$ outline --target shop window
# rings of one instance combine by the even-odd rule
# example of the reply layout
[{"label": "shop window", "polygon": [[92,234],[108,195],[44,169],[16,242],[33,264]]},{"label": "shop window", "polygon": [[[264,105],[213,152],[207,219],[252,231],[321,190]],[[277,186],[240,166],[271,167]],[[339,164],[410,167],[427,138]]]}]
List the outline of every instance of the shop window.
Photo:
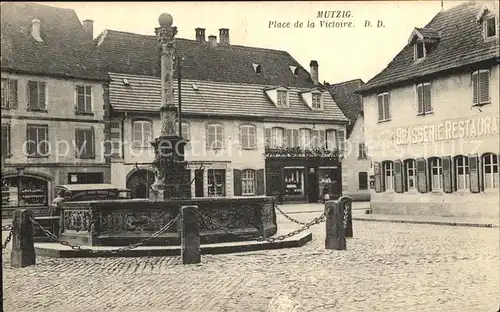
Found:
[{"label": "shop window", "polygon": [[284,168],[285,190],[285,195],[305,195],[304,184],[304,174],[305,168]]},{"label": "shop window", "polygon": [[386,191],[390,191],[394,190],[394,163],[391,161],[384,161],[382,165],[383,165],[383,172],[382,170],[383,177],[383,181],[385,188]]},{"label": "shop window", "polygon": [[416,161],[413,159],[408,159],[404,161],[405,186],[405,190],[407,191],[415,189],[417,184],[417,182]]},{"label": "shop window", "polygon": [[34,177],[19,175],[21,176],[7,177],[2,179],[2,206],[6,207],[25,206],[44,206],[48,205],[48,182],[44,180]]},{"label": "shop window", "polygon": [[225,174],[225,170],[223,169],[209,169],[208,172],[208,196],[213,197],[222,197],[226,196]]},{"label": "shop window", "polygon": [[367,172],[359,172],[358,175],[358,184],[359,190],[367,190],[368,188],[368,176]]},{"label": "shop window", "polygon": [[443,173],[442,162],[441,158],[435,157],[429,159],[429,163],[430,185],[431,190],[442,190],[443,188]]},{"label": "shop window", "polygon": [[498,156],[491,153],[482,155],[482,159],[483,169],[482,167],[483,175],[483,183],[484,189],[490,189],[499,188],[499,171]]},{"label": "shop window", "polygon": [[242,171],[241,181],[242,183],[242,195],[254,195],[255,193],[255,170],[249,169],[247,169]]},{"label": "shop window", "polygon": [[469,163],[469,158],[466,156],[459,155],[459,156],[454,157],[454,162],[455,184],[455,189],[458,190],[468,190],[470,187],[469,182],[470,184]]}]

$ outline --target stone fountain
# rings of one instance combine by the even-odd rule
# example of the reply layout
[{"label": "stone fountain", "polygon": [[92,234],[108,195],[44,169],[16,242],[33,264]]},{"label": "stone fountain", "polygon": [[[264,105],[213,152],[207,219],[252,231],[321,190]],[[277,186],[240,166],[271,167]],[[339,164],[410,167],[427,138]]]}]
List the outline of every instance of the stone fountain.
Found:
[{"label": "stone fountain", "polygon": [[[173,26],[173,19],[171,15],[164,13],[159,16],[159,27],[155,29],[161,49],[161,104],[159,113],[161,117],[161,135],[151,143],[155,149],[155,158],[153,165],[155,172],[155,179],[149,199],[122,199],[64,202],[60,202],[60,233],[61,239],[77,244],[96,246],[121,246],[137,242],[149,237],[178,215],[182,206],[189,205],[197,205],[200,212],[220,224],[224,229],[215,229],[200,223],[200,243],[212,243],[243,240],[261,236],[270,237],[277,232],[276,216],[274,207],[276,198],[264,196],[244,197],[191,198],[191,187],[184,152],[184,148],[187,142],[176,131],[176,123],[179,119],[178,108],[175,104],[173,92],[173,65],[177,27]],[[150,245],[180,245],[180,225],[178,221],[178,225],[147,243]],[[245,238],[233,234],[244,234]]]}]

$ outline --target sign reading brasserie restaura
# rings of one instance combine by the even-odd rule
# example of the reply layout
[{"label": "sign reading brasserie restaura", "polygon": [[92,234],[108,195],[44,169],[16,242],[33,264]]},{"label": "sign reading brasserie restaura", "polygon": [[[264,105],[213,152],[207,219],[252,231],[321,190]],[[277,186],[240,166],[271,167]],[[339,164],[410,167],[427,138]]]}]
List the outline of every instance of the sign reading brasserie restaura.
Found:
[{"label": "sign reading brasserie restaura", "polygon": [[499,131],[499,116],[494,117],[482,117],[438,122],[438,123],[424,125],[395,128],[395,141],[396,145],[403,145],[423,143],[428,143],[460,139],[478,139],[487,136],[494,135],[498,135]]}]

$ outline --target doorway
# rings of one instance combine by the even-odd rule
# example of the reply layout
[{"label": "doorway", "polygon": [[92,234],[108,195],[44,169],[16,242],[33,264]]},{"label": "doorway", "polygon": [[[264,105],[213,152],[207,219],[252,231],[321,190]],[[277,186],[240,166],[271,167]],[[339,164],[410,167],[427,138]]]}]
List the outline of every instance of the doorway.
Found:
[{"label": "doorway", "polygon": [[195,172],[195,182],[194,180],[195,186],[195,197],[203,197],[203,188],[204,170],[202,169],[196,169]]},{"label": "doorway", "polygon": [[317,172],[308,172],[307,181],[307,192],[308,202],[311,203],[317,203],[319,199],[319,185],[318,176]]}]

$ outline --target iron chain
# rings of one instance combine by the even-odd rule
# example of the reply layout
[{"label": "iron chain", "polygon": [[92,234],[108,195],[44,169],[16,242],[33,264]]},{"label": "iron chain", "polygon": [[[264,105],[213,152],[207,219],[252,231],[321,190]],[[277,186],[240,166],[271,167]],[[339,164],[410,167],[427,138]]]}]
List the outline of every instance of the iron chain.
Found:
[{"label": "iron chain", "polygon": [[10,231],[13,227],[13,225],[11,224],[7,224],[9,225],[2,225],[2,231]]},{"label": "iron chain", "polygon": [[285,218],[294,223],[301,225],[305,225],[307,224],[306,222],[302,222],[295,219],[289,216],[282,210],[281,209],[277,204],[275,207],[278,212],[280,212]]},{"label": "iron chain", "polygon": [[10,241],[12,237],[14,230],[14,229],[11,225],[11,228],[9,232],[5,242],[2,245],[2,249],[5,249]]},{"label": "iron chain", "polygon": [[87,248],[83,248],[77,245],[73,245],[67,241],[61,240],[55,235],[43,227],[37,222],[32,218],[30,220],[33,224],[39,228],[46,236],[59,243],[62,245],[67,246],[75,250],[84,251],[96,254],[101,253],[108,253],[115,254],[119,252],[124,251],[130,250],[136,248],[157,237],[172,227],[180,218],[180,214],[175,218],[170,221],[158,231],[152,234],[152,236],[145,239],[137,243],[134,243],[127,246],[111,250],[95,250]]}]

